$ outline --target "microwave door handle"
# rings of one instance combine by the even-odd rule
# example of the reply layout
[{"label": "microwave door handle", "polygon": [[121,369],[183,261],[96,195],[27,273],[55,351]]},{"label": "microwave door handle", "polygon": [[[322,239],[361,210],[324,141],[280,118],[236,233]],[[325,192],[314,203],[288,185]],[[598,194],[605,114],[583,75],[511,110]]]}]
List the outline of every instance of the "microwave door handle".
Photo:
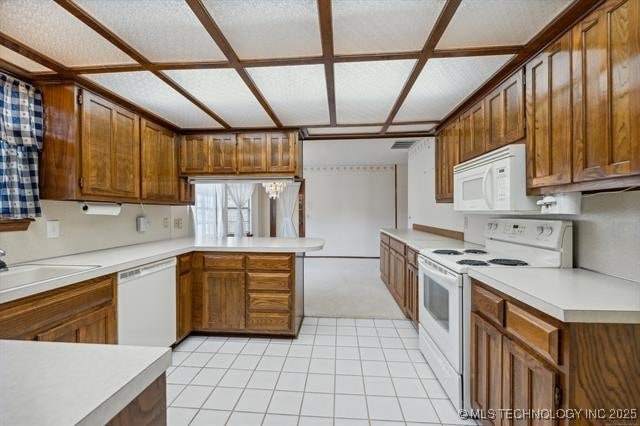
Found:
[{"label": "microwave door handle", "polygon": [[488,207],[491,209],[493,208],[493,200],[489,197],[487,187],[487,183],[489,180],[489,175],[493,169],[493,165],[489,165],[491,166],[488,166],[484,173],[482,181],[482,190],[483,198]]}]

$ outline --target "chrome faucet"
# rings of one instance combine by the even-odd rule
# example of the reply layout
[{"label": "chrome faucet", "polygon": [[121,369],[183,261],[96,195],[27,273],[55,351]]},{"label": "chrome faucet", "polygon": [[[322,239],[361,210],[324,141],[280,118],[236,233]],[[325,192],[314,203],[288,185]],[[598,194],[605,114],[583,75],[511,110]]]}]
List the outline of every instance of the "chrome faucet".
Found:
[{"label": "chrome faucet", "polygon": [[[0,272],[3,272],[8,271],[8,267],[4,261],[0,260]],[[6,255],[6,253],[4,250],[0,249],[0,257],[2,257]]]}]

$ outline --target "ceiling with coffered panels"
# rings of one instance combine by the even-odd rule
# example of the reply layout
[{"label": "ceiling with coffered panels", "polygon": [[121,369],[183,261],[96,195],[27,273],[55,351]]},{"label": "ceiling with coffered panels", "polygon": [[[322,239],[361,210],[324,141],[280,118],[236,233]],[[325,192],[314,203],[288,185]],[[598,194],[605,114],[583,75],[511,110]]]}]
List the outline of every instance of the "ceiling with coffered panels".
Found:
[{"label": "ceiling with coffered panels", "polygon": [[578,0],[188,0],[0,0],[0,69],[34,81],[62,78],[125,100],[140,112],[176,130],[220,130],[286,128],[300,128],[305,138],[322,139],[344,136],[416,136],[430,134],[440,122],[513,60],[555,19],[577,4]]}]

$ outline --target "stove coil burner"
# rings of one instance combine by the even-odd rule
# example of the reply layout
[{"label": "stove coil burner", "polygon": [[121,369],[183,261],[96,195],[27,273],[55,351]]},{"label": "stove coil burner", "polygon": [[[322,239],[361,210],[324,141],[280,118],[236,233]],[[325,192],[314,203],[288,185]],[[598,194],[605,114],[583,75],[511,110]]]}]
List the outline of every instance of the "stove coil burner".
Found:
[{"label": "stove coil burner", "polygon": [[455,250],[444,249],[440,249],[438,250],[434,250],[433,252],[434,254],[451,255],[461,255],[462,253],[462,252]]},{"label": "stove coil burner", "polygon": [[487,262],[479,260],[471,259],[463,259],[456,262],[456,263],[461,265],[480,266],[487,266],[488,264]]},{"label": "stove coil burner", "polygon": [[497,265],[508,266],[526,266],[529,264],[528,263],[521,260],[513,259],[505,259],[500,258],[496,259],[492,259],[488,261],[489,263]]},{"label": "stove coil burner", "polygon": [[470,254],[486,254],[488,253],[484,250],[478,249],[465,249],[464,252]]}]

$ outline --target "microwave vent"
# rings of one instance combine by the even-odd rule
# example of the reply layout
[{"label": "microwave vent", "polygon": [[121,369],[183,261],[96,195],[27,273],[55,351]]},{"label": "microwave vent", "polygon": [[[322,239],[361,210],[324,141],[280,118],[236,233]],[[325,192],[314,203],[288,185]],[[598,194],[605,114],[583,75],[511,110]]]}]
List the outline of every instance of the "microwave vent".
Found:
[{"label": "microwave vent", "polygon": [[416,142],[414,141],[396,141],[391,147],[391,149],[408,149]]}]

